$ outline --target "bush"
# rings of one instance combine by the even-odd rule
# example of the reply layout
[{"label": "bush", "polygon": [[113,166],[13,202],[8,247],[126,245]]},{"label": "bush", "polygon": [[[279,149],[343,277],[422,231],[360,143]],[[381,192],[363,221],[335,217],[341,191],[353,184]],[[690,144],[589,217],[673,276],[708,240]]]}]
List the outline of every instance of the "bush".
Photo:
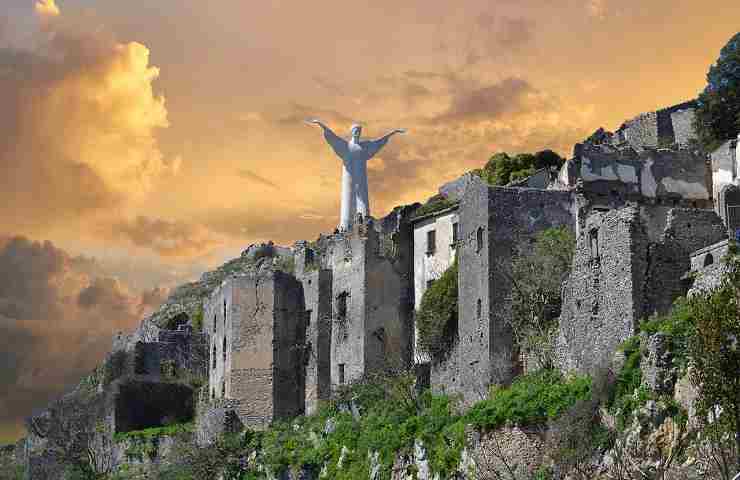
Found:
[{"label": "bush", "polygon": [[485,430],[494,429],[509,424],[522,426],[543,425],[549,420],[553,420],[570,408],[578,401],[590,399],[591,381],[589,377],[576,377],[566,380],[555,370],[543,370],[532,374],[523,376],[514,381],[510,387],[504,388],[493,386],[489,399],[477,403],[467,414],[466,420],[473,425]]},{"label": "bush", "polygon": [[439,279],[433,282],[423,295],[420,308],[416,316],[420,347],[435,357],[439,357],[448,352],[456,340],[457,336],[458,308],[458,267],[456,259],[451,266],[445,271]]},{"label": "bush", "polygon": [[444,210],[453,206],[457,204],[457,202],[453,201],[442,195],[439,194],[432,197],[423,205],[414,212],[413,218],[424,216],[432,213]]},{"label": "bush", "polygon": [[566,160],[551,150],[545,150],[532,154],[525,153],[512,156],[504,152],[494,154],[482,169],[477,169],[472,172],[480,177],[491,185],[498,186],[506,185],[514,181],[531,175],[537,170],[551,167],[560,168]]}]

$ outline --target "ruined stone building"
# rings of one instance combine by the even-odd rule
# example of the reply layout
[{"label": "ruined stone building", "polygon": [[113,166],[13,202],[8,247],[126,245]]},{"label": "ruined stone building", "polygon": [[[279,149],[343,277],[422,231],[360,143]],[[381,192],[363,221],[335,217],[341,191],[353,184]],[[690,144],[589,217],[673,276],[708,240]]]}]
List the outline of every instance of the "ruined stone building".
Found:
[{"label": "ruined stone building", "polygon": [[249,427],[265,427],[275,419],[291,417],[306,412],[303,391],[303,348],[305,332],[305,311],[302,285],[292,275],[266,267],[252,272],[232,277],[216,288],[205,304],[203,326],[209,337],[208,392],[211,400],[229,401],[242,423]]},{"label": "ruined stone building", "polygon": [[[417,369],[434,391],[460,394],[467,404],[485,397],[491,383],[507,383],[527,366],[509,328],[512,305],[512,259],[530,249],[539,233],[551,227],[566,227],[575,233],[576,243],[571,275],[563,287],[563,303],[555,345],[559,368],[587,372],[609,360],[621,342],[636,332],[642,319],[668,311],[673,301],[692,287],[691,271],[715,271],[728,247],[727,236],[740,227],[740,168],[736,140],[728,141],[708,157],[693,144],[693,104],[687,103],[635,117],[613,133],[600,130],[574,148],[573,155],[558,172],[543,170],[506,187],[490,186],[471,172],[441,186],[438,194],[448,199],[445,208],[417,216],[420,204],[398,207],[382,219],[356,217],[348,230],[320,236],[315,242],[299,241],[290,249],[269,243],[250,247],[238,258],[182,288],[132,335],[118,339],[114,351],[124,351],[129,370],[110,388],[99,387],[107,395],[102,412],[112,432],[161,425],[170,409],[187,422],[195,414],[197,439],[206,444],[222,432],[243,427],[263,428],[275,420],[317,411],[321,401],[329,399],[333,390],[373,373],[423,366]],[[437,359],[419,349],[414,316],[425,292],[457,258],[459,311],[450,349]],[[192,413],[193,389],[175,378],[182,372],[206,372],[207,382],[197,394],[197,411]],[[32,433],[28,445],[43,452],[43,437]],[[692,285],[703,289],[715,275]],[[202,316],[202,333],[194,329],[198,316]]]}]

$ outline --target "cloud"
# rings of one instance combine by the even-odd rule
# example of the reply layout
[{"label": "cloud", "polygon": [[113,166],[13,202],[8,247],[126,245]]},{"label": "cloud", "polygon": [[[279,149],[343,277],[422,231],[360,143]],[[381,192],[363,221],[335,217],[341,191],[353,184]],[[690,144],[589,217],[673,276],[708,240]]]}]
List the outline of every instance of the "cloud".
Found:
[{"label": "cloud", "polygon": [[54,0],[38,0],[35,4],[34,8],[36,13],[41,17],[55,17],[60,15],[60,11],[56,4]]},{"label": "cloud", "polygon": [[30,49],[0,48],[0,105],[4,106],[0,126],[0,220],[8,231],[24,231],[39,230],[93,212],[120,206],[132,199],[139,199],[151,191],[160,179],[176,171],[179,159],[166,160],[158,145],[156,132],[169,126],[164,97],[154,94],[153,85],[159,74],[158,69],[149,65],[149,49],[137,42],[121,43],[96,25],[86,25],[61,13],[53,0],[39,0],[34,8],[41,21],[39,43]]},{"label": "cloud", "polygon": [[461,90],[456,93],[448,110],[434,120],[436,121],[455,122],[465,121],[488,120],[497,118],[503,115],[523,111],[526,107],[526,101],[528,94],[536,93],[535,89],[524,79],[513,77],[509,77],[497,83],[470,90]]},{"label": "cloud", "polygon": [[305,119],[316,118],[321,119],[322,121],[331,123],[349,125],[358,121],[342,114],[335,110],[324,108],[311,107],[304,104],[292,103],[289,108],[291,112],[276,119],[278,124],[286,126],[302,126]]},{"label": "cloud", "polygon": [[113,335],[119,331],[133,329],[138,322],[162,301],[164,290],[153,290],[140,295],[134,294],[122,283],[115,278],[93,276],[83,268],[91,269],[91,261],[83,262],[49,242],[36,242],[24,237],[12,237],[0,244],[0,323],[0,382],[4,387],[0,396],[0,425],[19,427],[22,419],[73,385],[99,362],[110,348]]},{"label": "cloud", "polygon": [[606,18],[607,10],[607,0],[587,0],[586,6],[589,16],[602,20]]},{"label": "cloud", "polygon": [[113,224],[110,231],[111,238],[125,238],[135,246],[150,250],[163,257],[182,258],[192,258],[206,255],[222,244],[223,240],[203,225],[190,223],[182,221],[171,221],[143,216],[139,216],[132,220],[118,222]]},{"label": "cloud", "polygon": [[273,182],[249,170],[245,169],[240,169],[237,173],[240,177],[259,184],[275,189],[279,189],[279,186]]}]

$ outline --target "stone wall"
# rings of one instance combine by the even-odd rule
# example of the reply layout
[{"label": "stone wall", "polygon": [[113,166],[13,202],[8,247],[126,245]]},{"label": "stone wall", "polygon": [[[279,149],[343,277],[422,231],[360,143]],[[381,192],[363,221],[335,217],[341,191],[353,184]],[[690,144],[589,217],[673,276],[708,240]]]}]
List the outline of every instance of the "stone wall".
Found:
[{"label": "stone wall", "polygon": [[708,167],[703,153],[688,149],[645,149],[639,153],[629,149],[617,149],[608,145],[596,145],[585,143],[576,145],[574,158],[571,162],[568,183],[573,186],[580,181],[583,193],[590,196],[594,203],[600,206],[611,208],[623,205],[628,201],[649,202],[668,205],[707,208],[711,206],[711,187],[708,181]]},{"label": "stone wall", "polygon": [[306,308],[306,342],[304,367],[305,371],[305,391],[306,413],[311,415],[317,411],[319,400],[329,400],[331,392],[331,358],[332,318],[331,313],[332,291],[332,271],[322,269],[306,272],[302,279]]},{"label": "stone wall", "polygon": [[714,244],[726,238],[726,231],[720,218],[712,210],[672,209],[667,212],[665,228],[658,238],[652,238],[648,253],[649,268],[644,282],[645,302],[642,313],[645,317],[657,313],[661,314],[669,311],[675,299],[687,293],[688,284],[683,277],[691,268],[690,254],[703,247]]},{"label": "stone wall", "polygon": [[696,138],[693,122],[695,114],[695,104],[692,100],[653,112],[643,113],[624,123],[614,134],[614,143],[626,143],[635,150],[639,152],[647,148],[652,148],[674,144],[685,145]]},{"label": "stone wall", "polygon": [[458,285],[460,302],[459,307],[458,341],[447,358],[432,364],[431,382],[434,389],[462,394],[466,403],[485,398],[490,383],[508,383],[518,370],[516,355],[508,322],[511,312],[511,261],[520,246],[533,242],[537,233],[551,227],[563,225],[574,228],[573,198],[570,192],[512,188],[490,187],[481,181],[471,184],[463,197],[459,210],[460,232]]},{"label": "stone wall", "polygon": [[243,424],[252,427],[264,427],[274,419],[295,416],[305,411],[303,365],[305,330],[305,310],[302,284],[291,275],[265,267],[230,279],[214,291],[206,305],[204,327],[210,334],[210,374],[208,390],[210,398],[243,400],[237,411]]},{"label": "stone wall", "polygon": [[639,115],[631,120],[627,121],[617,132],[623,140],[636,150],[640,151],[645,147],[657,147],[658,143],[658,117],[656,112],[647,112]]},{"label": "stone wall", "polygon": [[692,107],[687,109],[674,111],[670,113],[670,118],[673,129],[673,136],[675,143],[683,145],[688,145],[692,140],[696,140],[697,137],[695,129],[693,124],[695,119],[695,111]]},{"label": "stone wall", "polygon": [[687,293],[688,283],[681,278],[690,268],[690,253],[702,245],[709,245],[723,238],[724,232],[721,221],[711,210],[684,209],[647,205],[630,205],[605,212],[593,210],[582,216],[583,225],[579,229],[571,274],[563,291],[564,296],[557,343],[560,367],[565,370],[587,371],[610,359],[621,342],[637,332],[640,320],[654,313],[662,314],[668,311],[676,298]]},{"label": "stone wall", "polygon": [[411,251],[410,230],[408,224],[411,208],[395,209],[389,216],[377,222],[370,218],[355,222],[351,230],[330,236],[327,243],[325,264],[332,272],[331,384],[336,385],[353,381],[368,373],[391,368],[400,368],[411,364],[411,320],[413,300],[412,279],[410,272]]},{"label": "stone wall", "polygon": [[563,291],[563,308],[561,313],[557,346],[560,368],[564,370],[578,369],[587,370],[605,361],[623,340],[634,333],[636,320],[642,316],[642,299],[639,295],[647,266],[648,235],[641,226],[638,208],[631,206],[605,212],[595,212],[586,218],[584,226],[577,237],[571,274]]}]

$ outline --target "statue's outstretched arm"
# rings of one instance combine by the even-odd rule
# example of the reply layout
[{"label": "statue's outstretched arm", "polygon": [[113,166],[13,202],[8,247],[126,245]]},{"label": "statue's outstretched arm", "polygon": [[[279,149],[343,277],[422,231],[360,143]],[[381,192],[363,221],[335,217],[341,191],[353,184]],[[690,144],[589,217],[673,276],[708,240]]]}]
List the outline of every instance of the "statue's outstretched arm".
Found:
[{"label": "statue's outstretched arm", "polygon": [[407,131],[404,129],[396,129],[377,139],[373,140],[360,142],[360,143],[363,148],[367,153],[368,159],[377,153],[386,144],[392,135],[399,133],[403,134]]},{"label": "statue's outstretched arm", "polygon": [[332,148],[338,156],[344,159],[348,153],[348,142],[337,135],[327,126],[322,122],[316,119],[311,119],[304,122],[310,125],[316,124],[320,126],[323,131],[325,140],[330,144]]}]

